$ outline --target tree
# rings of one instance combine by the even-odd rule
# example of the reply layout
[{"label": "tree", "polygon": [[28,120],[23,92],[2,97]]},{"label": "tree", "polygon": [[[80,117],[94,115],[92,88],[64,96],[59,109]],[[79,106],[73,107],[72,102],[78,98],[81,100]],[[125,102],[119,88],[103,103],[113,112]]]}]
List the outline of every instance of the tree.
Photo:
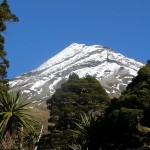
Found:
[{"label": "tree", "polygon": [[125,91],[123,92],[121,97],[120,98],[120,103],[126,107],[129,108],[141,109],[144,110],[144,117],[142,121],[143,125],[148,126],[150,126],[150,122],[149,118],[150,114],[150,61],[148,60],[146,65],[138,71],[138,74],[133,80],[127,87]]},{"label": "tree", "polygon": [[70,124],[69,126],[69,121],[70,123],[74,120],[69,120],[74,118],[72,117],[78,115],[83,112],[89,113],[91,111],[100,111],[99,107],[100,108],[105,107],[109,103],[109,99],[108,95],[100,84],[99,81],[94,78],[95,77],[87,76],[84,78],[80,78],[76,76],[78,75],[72,74],[74,75],[70,75],[69,79],[66,83],[62,84],[60,89],[57,89],[55,93],[53,94],[51,98],[47,100],[48,109],[50,109],[50,113],[51,119],[49,120],[60,120],[61,115],[64,121],[65,117],[65,116],[69,119],[67,124],[67,120],[65,121],[66,125],[66,129],[67,128],[72,125]]},{"label": "tree", "polygon": [[145,129],[145,133],[150,133],[150,128],[147,128],[141,125],[140,122],[143,117],[143,111],[141,110],[135,109],[134,111],[131,109],[123,108],[118,109],[120,110],[115,110],[107,116],[105,115],[96,116],[93,114],[85,115],[87,114],[81,115],[81,120],[77,123],[76,124],[78,128],[74,128],[76,129],[72,131],[77,137],[76,143],[70,146],[73,149],[76,145],[77,149],[87,150],[112,149],[136,149],[142,146],[143,145],[142,140],[141,131],[143,132]]},{"label": "tree", "polygon": [[11,11],[9,6],[7,2],[7,0],[3,0],[3,1],[0,5],[0,91],[7,91],[8,89],[8,79],[6,79],[7,77],[7,69],[9,66],[9,62],[6,57],[7,54],[5,50],[4,49],[5,39],[1,33],[5,31],[7,28],[6,23],[9,22],[13,22],[11,21],[15,22],[19,20],[18,19]]},{"label": "tree", "polygon": [[[1,140],[0,138],[1,144],[7,140],[5,140],[8,136],[10,140],[10,142],[12,138],[16,138],[16,135],[17,137],[19,132],[20,134],[20,129],[22,129],[22,127],[25,127],[25,129],[33,129],[33,125],[37,122],[35,121],[34,121],[33,117],[29,114],[29,110],[26,107],[31,103],[27,103],[26,101],[21,100],[20,94],[18,93],[8,93],[4,92],[6,93],[0,93],[0,132]],[[22,135],[22,130],[21,133]],[[18,137],[21,138],[23,137]]]},{"label": "tree", "polygon": [[[98,80],[97,80],[93,77],[89,76],[89,75],[84,78],[79,78],[77,74],[72,74],[71,76],[70,74],[68,81],[62,84],[61,88],[57,89],[50,99],[47,100],[48,109],[50,110],[50,117],[49,121],[51,124],[51,126],[49,126],[49,130],[51,134],[52,136],[52,134],[57,138],[57,142],[55,146],[55,148],[60,146],[59,144],[60,144],[61,143],[61,149],[68,149],[68,144],[75,140],[69,131],[75,127],[74,121],[75,122],[77,122],[77,120],[80,120],[80,114],[85,113],[89,113],[94,112],[98,114],[101,114],[107,106],[110,101],[108,95],[104,89],[101,85]],[[58,139],[60,139],[60,143],[58,141]],[[66,139],[63,138],[65,135]]]},{"label": "tree", "polygon": [[[138,74],[126,88],[122,93],[119,99],[113,99],[109,107],[107,108],[105,116],[105,120],[107,120],[111,126],[106,126],[109,132],[108,133],[106,137],[106,139],[111,139],[112,144],[117,148],[126,149],[143,149],[144,145],[148,147],[150,142],[150,122],[149,118],[150,114],[150,64],[148,60],[148,63],[142,68],[138,71]],[[113,140],[116,139],[115,141]]]},{"label": "tree", "polygon": [[[150,123],[149,119],[150,113],[150,64],[148,60],[147,65],[140,69],[137,76],[133,80],[127,87],[118,100],[117,98],[112,99],[110,105],[106,109],[105,113],[100,117],[98,117],[94,123],[94,127],[90,121],[90,116],[86,116],[78,123],[76,123],[79,128],[77,128],[75,133],[80,133],[77,138],[77,144],[76,148],[80,149],[81,146],[83,150],[87,148],[90,150],[94,149],[97,150],[101,148],[105,150],[106,149],[141,149],[139,150],[149,149],[150,137]],[[76,146],[72,145],[74,146],[72,149]]]}]

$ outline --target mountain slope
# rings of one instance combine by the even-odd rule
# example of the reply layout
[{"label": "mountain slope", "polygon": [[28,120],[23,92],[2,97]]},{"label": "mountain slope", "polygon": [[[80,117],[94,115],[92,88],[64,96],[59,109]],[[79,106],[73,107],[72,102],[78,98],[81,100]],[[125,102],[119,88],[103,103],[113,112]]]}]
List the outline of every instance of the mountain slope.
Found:
[{"label": "mountain slope", "polygon": [[24,74],[13,79],[10,83],[11,90],[19,90],[26,96],[34,102],[31,103],[35,103],[39,105],[43,103],[47,98],[53,94],[56,88],[60,87],[61,84],[67,80],[69,75],[73,72],[78,74],[81,78],[88,74],[96,77],[101,83],[111,97],[120,95],[123,89],[124,90],[128,83],[130,83],[133,77],[137,75],[137,71],[145,64],[143,64],[132,59],[126,57],[121,54],[116,52],[109,48],[98,45],[88,46],[81,44],[74,43],[47,61],[36,69],[30,72]]}]

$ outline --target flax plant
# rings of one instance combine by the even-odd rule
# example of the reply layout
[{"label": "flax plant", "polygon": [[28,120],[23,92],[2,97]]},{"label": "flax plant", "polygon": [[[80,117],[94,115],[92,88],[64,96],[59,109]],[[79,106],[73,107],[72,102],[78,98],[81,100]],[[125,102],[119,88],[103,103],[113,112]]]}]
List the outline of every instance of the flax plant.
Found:
[{"label": "flax plant", "polygon": [[[34,129],[33,127],[36,122],[33,118],[29,113],[29,106],[28,106],[30,103],[26,101],[22,100],[19,92],[12,92],[10,93],[0,93],[0,134],[1,138],[0,141],[5,140],[5,136],[8,135],[10,136],[8,137],[12,137],[16,136],[16,133],[20,133],[21,136],[22,134],[22,129],[23,127],[28,130],[30,130]],[[20,139],[23,137],[19,137],[19,135],[17,135]]]}]

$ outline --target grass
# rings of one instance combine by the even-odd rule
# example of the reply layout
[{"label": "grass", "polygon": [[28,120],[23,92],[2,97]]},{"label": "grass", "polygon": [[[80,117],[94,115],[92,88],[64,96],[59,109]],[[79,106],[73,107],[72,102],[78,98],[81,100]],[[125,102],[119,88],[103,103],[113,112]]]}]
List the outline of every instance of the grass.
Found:
[{"label": "grass", "polygon": [[44,133],[47,133],[48,132],[47,128],[48,130],[48,125],[49,125],[48,121],[49,115],[49,110],[47,110],[47,108],[46,104],[43,104],[39,106],[35,106],[32,110],[31,108],[31,113],[37,120],[40,124],[41,126],[42,124],[44,128],[43,132],[44,130]]}]

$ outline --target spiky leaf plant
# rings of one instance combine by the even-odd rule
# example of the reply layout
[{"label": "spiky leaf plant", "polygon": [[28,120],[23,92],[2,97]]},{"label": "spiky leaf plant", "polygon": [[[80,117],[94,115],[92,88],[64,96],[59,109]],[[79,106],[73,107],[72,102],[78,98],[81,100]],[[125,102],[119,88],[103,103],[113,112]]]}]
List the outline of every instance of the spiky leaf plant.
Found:
[{"label": "spiky leaf plant", "polygon": [[27,107],[30,103],[26,102],[28,101],[23,101],[20,96],[20,93],[18,92],[15,93],[13,92],[9,93],[0,93],[0,133],[3,133],[3,137],[8,131],[11,136],[16,129],[17,131],[19,127],[23,125],[26,129],[33,129],[33,126],[32,126],[35,122],[31,115],[29,113],[29,109]]},{"label": "spiky leaf plant", "polygon": [[99,125],[100,117],[101,116],[97,117],[96,115],[92,113],[88,115],[84,113],[82,114],[81,115],[81,119],[80,123],[74,123],[76,124],[78,128],[76,130],[72,130],[72,131],[77,137],[78,144],[80,145],[82,149],[87,150],[89,148],[90,150],[90,147],[94,145],[96,146],[95,139],[96,133]]}]

